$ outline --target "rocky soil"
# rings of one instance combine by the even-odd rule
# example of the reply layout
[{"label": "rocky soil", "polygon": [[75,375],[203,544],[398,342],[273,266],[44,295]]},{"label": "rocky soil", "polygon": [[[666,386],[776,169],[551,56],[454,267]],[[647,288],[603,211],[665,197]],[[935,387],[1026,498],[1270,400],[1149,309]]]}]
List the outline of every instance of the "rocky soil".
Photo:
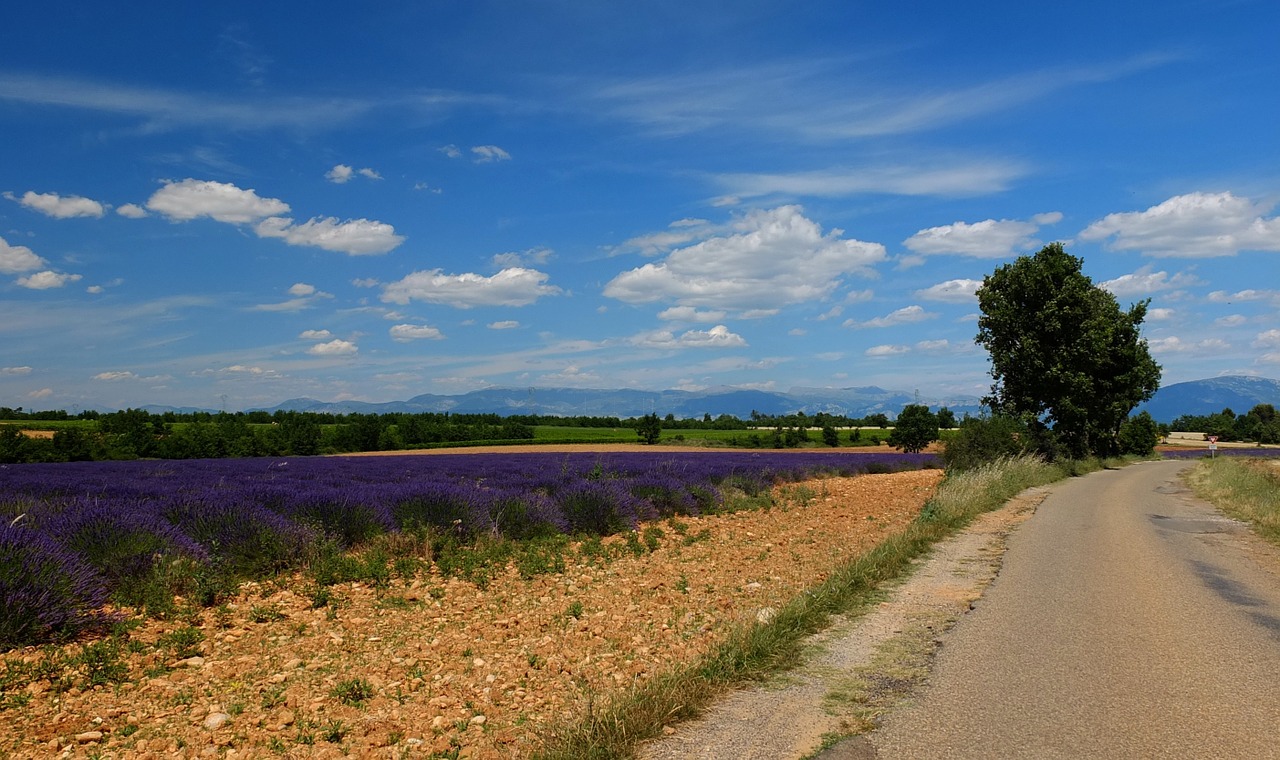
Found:
[{"label": "rocky soil", "polygon": [[[937,487],[940,470],[826,479],[782,487],[772,510],[661,522],[657,549],[636,556],[618,536],[604,542],[617,547],[611,560],[592,559],[570,551],[564,571],[522,580],[512,568],[486,586],[429,574],[379,590],[359,583],[334,586],[332,605],[314,609],[310,582],[300,577],[244,586],[238,599],[221,610],[205,610],[188,620],[148,621],[128,635],[136,651],[123,655],[128,674],[117,685],[58,689],[53,672],[0,700],[0,757],[229,757],[526,757],[558,723],[571,720],[610,692],[706,653],[735,624],[750,620],[824,578],[832,567],[905,526]],[[179,659],[161,638],[192,623],[204,635],[197,654]],[[6,654],[4,668],[23,661],[28,666],[81,652],[82,642],[59,649],[30,649]],[[63,673],[83,685],[83,672],[67,666]]]}]

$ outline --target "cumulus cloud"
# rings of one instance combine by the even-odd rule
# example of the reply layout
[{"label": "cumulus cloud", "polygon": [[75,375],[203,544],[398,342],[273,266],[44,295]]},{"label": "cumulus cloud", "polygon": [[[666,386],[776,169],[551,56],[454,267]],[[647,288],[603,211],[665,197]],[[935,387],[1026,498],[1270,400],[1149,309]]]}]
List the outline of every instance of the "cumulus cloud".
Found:
[{"label": "cumulus cloud", "polygon": [[966,279],[955,279],[942,282],[921,290],[915,291],[915,295],[924,300],[959,303],[969,302],[975,298],[976,292],[982,285],[982,280]]},{"label": "cumulus cloud", "polygon": [[717,325],[706,331],[690,330],[677,337],[671,331],[656,331],[633,337],[630,342],[634,345],[649,348],[734,348],[748,346],[747,342],[741,336],[731,332],[725,325]]},{"label": "cumulus cloud", "polygon": [[35,290],[42,290],[62,287],[68,283],[80,280],[82,276],[78,274],[63,273],[46,270],[19,279],[15,282],[22,287]]},{"label": "cumulus cloud", "polygon": [[506,268],[489,278],[475,273],[445,274],[439,269],[416,271],[398,281],[385,285],[381,298],[384,302],[406,304],[414,300],[453,306],[457,308],[469,308],[487,306],[523,306],[535,303],[540,297],[556,295],[562,292],[560,288],[546,284],[550,276],[540,271],[519,267]]},{"label": "cumulus cloud", "polygon": [[1201,280],[1194,275],[1183,272],[1171,276],[1167,271],[1153,271],[1153,266],[1147,265],[1132,273],[1100,283],[1100,287],[1107,290],[1117,297],[1140,295],[1201,284]]},{"label": "cumulus cloud", "polygon": [[296,283],[288,289],[288,293],[295,297],[279,303],[261,304],[250,307],[253,311],[276,312],[295,312],[310,308],[320,299],[334,298],[332,294],[319,290],[307,283]]},{"label": "cumulus cloud", "polygon": [[397,324],[388,329],[392,339],[398,342],[406,342],[425,339],[434,340],[441,340],[445,337],[439,329],[425,325]]},{"label": "cumulus cloud", "polygon": [[350,165],[337,164],[325,174],[325,178],[334,183],[341,184],[348,182],[352,177],[355,170]]},{"label": "cumulus cloud", "polygon": [[487,325],[488,329],[499,330],[515,329],[520,327],[520,323],[515,320],[504,320],[493,322]]},{"label": "cumulus cloud", "polygon": [[331,341],[319,343],[310,347],[307,351],[308,354],[319,356],[336,356],[353,355],[358,352],[358,346],[353,342],[340,339],[335,339]]},{"label": "cumulus cloud", "polygon": [[497,254],[492,257],[492,262],[496,268],[527,267],[537,265],[544,265],[554,258],[554,251],[546,247],[535,247],[522,252],[509,252]]},{"label": "cumulus cloud", "polygon": [[887,315],[860,322],[852,319],[846,320],[842,325],[851,328],[878,328],[889,327],[904,324],[910,324],[928,320],[938,317],[936,313],[928,312],[918,305],[912,305],[894,311]]},{"label": "cumulus cloud", "polygon": [[489,163],[501,161],[510,160],[511,156],[507,151],[495,145],[472,146],[471,151],[474,156],[474,163]]},{"label": "cumulus cloud", "polygon": [[91,379],[102,381],[116,381],[136,379],[137,375],[130,371],[106,371],[94,375]]},{"label": "cumulus cloud", "polygon": [[321,341],[332,338],[332,333],[326,329],[321,329],[319,330],[306,330],[299,334],[299,339]]},{"label": "cumulus cloud", "polygon": [[706,323],[713,323],[724,319],[727,312],[718,310],[701,311],[691,306],[677,306],[663,310],[657,315],[659,319],[667,321],[676,321]]},{"label": "cumulus cloud", "polygon": [[1214,338],[1197,341],[1185,341],[1175,335],[1174,336],[1148,340],[1149,349],[1154,353],[1182,353],[1198,355],[1214,355],[1231,349],[1231,345],[1222,339]]},{"label": "cumulus cloud", "polygon": [[1022,252],[1041,246],[1041,242],[1033,237],[1042,226],[1058,223],[1063,216],[1058,211],[1037,215],[1026,221],[989,219],[971,224],[961,221],[948,225],[922,229],[903,243],[908,249],[920,255],[958,255],[984,259],[1012,257]]},{"label": "cumulus cloud", "polygon": [[252,189],[242,189],[232,184],[213,181],[205,181],[188,178],[178,182],[168,181],[147,200],[146,209],[163,215],[173,221],[187,221],[203,217],[230,224],[247,224],[286,213],[290,211],[289,205],[281,200],[261,197]]},{"label": "cumulus cloud", "polygon": [[142,207],[136,204],[130,203],[126,203],[116,208],[116,213],[121,216],[128,218],[135,219],[144,218],[148,216],[147,211]]},{"label": "cumulus cloud", "polygon": [[1229,303],[1268,300],[1275,298],[1280,298],[1280,292],[1271,290],[1246,289],[1232,293],[1220,290],[1211,292],[1207,297],[1210,302],[1219,303]]},{"label": "cumulus cloud", "polygon": [[1173,197],[1144,211],[1111,214],[1089,225],[1078,237],[1088,241],[1105,241],[1106,248],[1119,251],[1136,250],[1152,256],[1198,258],[1236,255],[1241,250],[1280,252],[1280,217],[1265,217],[1271,209],[1271,204],[1258,204],[1229,192],[1215,193],[1197,192]]},{"label": "cumulus cloud", "polygon": [[825,234],[817,223],[805,217],[800,206],[784,206],[769,210],[753,211],[733,221],[724,232],[692,245],[672,251],[663,260],[618,274],[604,287],[604,295],[629,303],[647,303],[665,300],[675,301],[676,305],[720,309],[768,309],[825,298],[842,285],[842,275],[872,275],[874,265],[886,259],[883,245],[843,238],[843,231],[836,228]]},{"label": "cumulus cloud", "polygon": [[674,248],[706,237],[709,231],[714,229],[708,220],[687,218],[670,223],[667,230],[632,237],[616,247],[612,250],[619,253],[636,252],[646,256],[654,256],[668,251]]},{"label": "cumulus cloud", "polygon": [[30,248],[19,245],[11,245],[0,236],[0,274],[17,274],[41,268],[47,264],[46,260],[34,253]]},{"label": "cumulus cloud", "polygon": [[336,184],[343,184],[351,180],[354,176],[359,175],[369,179],[378,180],[383,178],[378,172],[371,168],[367,168],[355,169],[351,166],[343,164],[336,165],[325,174],[325,178]]},{"label": "cumulus cloud", "polygon": [[105,212],[105,204],[80,196],[61,196],[56,193],[37,193],[28,190],[19,198],[8,192],[4,193],[4,197],[19,203],[23,206],[51,217],[61,219],[80,217],[101,218]]},{"label": "cumulus cloud", "polygon": [[1272,329],[1257,334],[1252,346],[1256,348],[1280,348],[1280,329]]},{"label": "cumulus cloud", "polygon": [[869,357],[876,358],[886,357],[899,355],[911,352],[910,347],[898,345],[885,345],[872,346],[864,351],[864,355]]},{"label": "cumulus cloud", "polygon": [[1162,321],[1167,321],[1173,319],[1176,313],[1175,310],[1168,308],[1150,308],[1147,313],[1147,321],[1151,322]]},{"label": "cumulus cloud", "polygon": [[388,224],[362,218],[340,222],[335,217],[321,218],[317,217],[301,224],[294,224],[292,218],[272,217],[262,220],[255,228],[256,233],[262,238],[280,238],[290,245],[310,246],[351,255],[366,255],[386,253],[400,245],[405,238],[395,233],[394,227]]}]

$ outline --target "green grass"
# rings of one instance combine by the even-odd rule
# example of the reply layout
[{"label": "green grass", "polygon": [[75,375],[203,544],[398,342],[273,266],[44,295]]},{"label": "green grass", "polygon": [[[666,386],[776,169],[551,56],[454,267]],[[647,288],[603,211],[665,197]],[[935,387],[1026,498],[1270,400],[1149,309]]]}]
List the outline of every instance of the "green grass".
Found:
[{"label": "green grass", "polygon": [[1214,459],[1202,459],[1187,476],[1187,480],[1198,496],[1212,503],[1228,515],[1251,523],[1262,537],[1276,545],[1280,545],[1280,468],[1271,460],[1242,460],[1232,457],[1219,457]]},{"label": "green grass", "polygon": [[869,551],[834,570],[825,582],[793,598],[768,623],[744,625],[732,630],[722,644],[695,663],[669,672],[597,704],[594,699],[584,715],[553,730],[538,757],[545,760],[628,757],[639,742],[659,735],[665,725],[695,717],[717,696],[730,687],[769,676],[800,664],[805,638],[823,629],[832,615],[866,608],[887,583],[901,576],[938,541],[966,526],[975,516],[997,508],[1024,489],[1095,469],[1103,465],[1074,463],[1068,468],[1049,465],[1032,458],[1019,458],[948,477],[914,522]]}]

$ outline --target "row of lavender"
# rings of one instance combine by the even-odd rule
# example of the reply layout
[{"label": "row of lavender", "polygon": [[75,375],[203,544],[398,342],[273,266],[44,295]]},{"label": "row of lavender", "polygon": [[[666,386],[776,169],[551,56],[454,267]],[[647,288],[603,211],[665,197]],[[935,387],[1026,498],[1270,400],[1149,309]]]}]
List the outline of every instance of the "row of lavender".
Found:
[{"label": "row of lavender", "polygon": [[350,548],[383,533],[429,527],[464,542],[484,534],[523,538],[556,533],[611,534],[659,517],[715,511],[729,488],[752,494],[774,483],[825,473],[850,474],[935,466],[931,455],[893,454],[707,453],[636,453],[395,456],[386,457],[97,462],[0,466],[0,609],[33,611],[0,621],[0,646],[39,640],[83,624],[107,598],[136,603],[139,590],[158,569],[177,560],[233,578],[262,577],[294,567],[323,541]]}]

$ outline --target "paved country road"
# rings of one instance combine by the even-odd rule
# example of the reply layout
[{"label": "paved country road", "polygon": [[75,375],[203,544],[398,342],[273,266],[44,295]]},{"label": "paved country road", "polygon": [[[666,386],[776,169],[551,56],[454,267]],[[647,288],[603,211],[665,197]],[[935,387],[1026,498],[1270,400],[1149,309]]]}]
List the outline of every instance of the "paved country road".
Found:
[{"label": "paved country road", "polygon": [[892,713],[883,728],[830,756],[906,758],[1280,758],[1280,553],[1190,494],[1178,478],[1186,462],[1148,462],[1061,483],[1012,536],[1000,575],[976,606],[946,636],[927,685],[910,704]]}]

